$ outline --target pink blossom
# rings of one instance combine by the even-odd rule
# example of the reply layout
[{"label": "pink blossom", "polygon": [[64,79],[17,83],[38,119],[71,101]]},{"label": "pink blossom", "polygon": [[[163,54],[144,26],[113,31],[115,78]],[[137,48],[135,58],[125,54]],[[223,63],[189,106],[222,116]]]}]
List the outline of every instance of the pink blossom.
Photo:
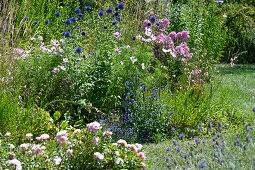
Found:
[{"label": "pink blossom", "polygon": [[9,164],[15,166],[16,166],[16,170],[19,169],[17,170],[22,169],[21,164],[21,162],[20,161],[16,159],[11,159],[13,160],[8,160]]},{"label": "pink blossom", "polygon": [[144,28],[148,27],[148,23],[150,23],[150,21],[148,20],[144,20],[143,25]]},{"label": "pink blossom", "polygon": [[141,159],[142,159],[143,163],[146,159],[146,158],[143,152],[139,152],[138,154],[137,152],[137,156]]},{"label": "pink blossom", "polygon": [[77,133],[81,133],[81,130],[80,129],[76,129],[73,133],[75,136]]},{"label": "pink blossom", "polygon": [[61,142],[64,142],[69,139],[65,136],[61,136],[60,139]]},{"label": "pink blossom", "polygon": [[10,144],[10,148],[13,149],[16,147],[12,144]]},{"label": "pink blossom", "polygon": [[72,149],[68,149],[67,151],[67,155],[70,156],[72,156],[73,152],[73,150]]},{"label": "pink blossom", "polygon": [[116,143],[112,143],[112,146],[118,146],[118,144]]},{"label": "pink blossom", "polygon": [[121,144],[125,147],[127,147],[127,142],[124,140],[121,139],[117,141],[117,144]]},{"label": "pink blossom", "polygon": [[45,140],[49,139],[49,135],[47,134],[43,134],[40,136],[40,140]]},{"label": "pink blossom", "polygon": [[130,58],[130,59],[133,65],[137,60],[134,56],[133,56],[131,57]]},{"label": "pink blossom", "polygon": [[93,138],[92,141],[95,146],[98,145],[99,139],[99,137],[95,137],[97,138]]},{"label": "pink blossom", "polygon": [[95,133],[98,133],[98,130],[102,129],[101,128],[100,124],[97,122],[93,122],[89,124],[87,124],[88,131]]},{"label": "pink blossom", "polygon": [[161,23],[162,27],[162,29],[168,28],[170,23],[169,19],[168,18],[164,18],[159,21]]},{"label": "pink blossom", "polygon": [[59,157],[57,157],[53,160],[55,165],[59,165],[61,163],[62,159]]},{"label": "pink blossom", "polygon": [[10,132],[6,132],[6,133],[7,134],[3,135],[8,137],[12,134]]},{"label": "pink blossom", "polygon": [[125,161],[121,158],[117,158],[115,161],[116,164],[119,164],[124,162]]},{"label": "pink blossom", "polygon": [[146,166],[142,161],[141,165],[142,163],[143,170],[147,170],[147,167]]},{"label": "pink blossom", "polygon": [[174,32],[172,32],[167,36],[169,37],[173,40],[177,39],[176,38],[176,32],[172,31]]},{"label": "pink blossom", "polygon": [[104,159],[104,155],[100,154],[102,153],[96,152],[94,154],[94,159],[98,159],[97,158],[100,160],[103,160]]},{"label": "pink blossom", "polygon": [[34,135],[30,133],[26,134],[27,139],[28,138],[30,138]]},{"label": "pink blossom", "polygon": [[141,151],[143,147],[143,145],[136,143],[135,145],[137,146],[139,152],[140,151]]},{"label": "pink blossom", "polygon": [[119,38],[120,37],[120,33],[119,32],[115,32],[114,34],[115,38]]},{"label": "pink blossom", "polygon": [[117,156],[121,156],[120,155],[119,151],[115,151],[115,153]]},{"label": "pink blossom", "polygon": [[67,132],[66,130],[61,130],[63,131],[59,131],[56,135],[57,138],[60,138],[62,136],[66,136]]},{"label": "pink blossom", "polygon": [[145,70],[145,66],[144,63],[141,64],[143,70],[144,68]]},{"label": "pink blossom", "polygon": [[108,131],[107,131],[103,133],[103,136],[106,138],[111,138],[112,134],[112,132]]},{"label": "pink blossom", "polygon": [[129,145],[128,149],[129,148],[135,152],[139,151],[138,150],[137,146],[133,144],[131,145]]},{"label": "pink blossom", "polygon": [[26,143],[20,145],[21,152],[23,150],[27,150],[29,146],[29,144],[24,144]]},{"label": "pink blossom", "polygon": [[118,47],[115,51],[116,54],[121,54],[121,52],[119,48]]}]

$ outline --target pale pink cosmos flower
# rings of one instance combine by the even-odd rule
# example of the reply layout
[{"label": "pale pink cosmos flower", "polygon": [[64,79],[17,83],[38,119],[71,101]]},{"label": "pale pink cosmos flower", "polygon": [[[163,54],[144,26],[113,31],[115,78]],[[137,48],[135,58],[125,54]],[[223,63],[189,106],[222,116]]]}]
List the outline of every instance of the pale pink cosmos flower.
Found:
[{"label": "pale pink cosmos flower", "polygon": [[117,158],[115,161],[116,164],[120,164],[124,162],[125,161],[121,158]]},{"label": "pale pink cosmos flower", "polygon": [[130,49],[130,46],[128,45],[125,47],[128,49]]},{"label": "pale pink cosmos flower", "polygon": [[67,151],[67,155],[70,156],[72,156],[73,152],[73,150],[72,149],[68,149]]},{"label": "pale pink cosmos flower", "polygon": [[61,48],[59,48],[59,52],[63,54],[64,52],[65,51]]},{"label": "pale pink cosmos flower", "polygon": [[123,61],[120,61],[120,64],[123,65],[124,64]]},{"label": "pale pink cosmos flower", "polygon": [[96,152],[94,154],[94,159],[104,160],[102,159],[104,159],[104,155],[100,154],[102,153]]},{"label": "pale pink cosmos flower", "polygon": [[115,32],[114,34],[115,38],[119,38],[120,37],[120,33],[119,32]]},{"label": "pale pink cosmos flower", "polygon": [[133,65],[137,60],[134,56],[133,56],[131,57],[130,58],[130,59]]},{"label": "pale pink cosmos flower", "polygon": [[6,132],[6,133],[7,134],[3,135],[8,137],[12,134],[10,132]]},{"label": "pale pink cosmos flower", "polygon": [[106,138],[111,138],[112,134],[112,132],[108,131],[107,131],[103,133],[103,136]]},{"label": "pale pink cosmos flower", "polygon": [[144,63],[141,64],[143,70],[144,68],[145,70],[145,66]]},{"label": "pale pink cosmos flower", "polygon": [[33,37],[29,39],[32,41],[35,41],[37,39]]},{"label": "pale pink cosmos flower", "polygon": [[99,139],[99,137],[95,137],[97,138],[93,138],[92,141],[95,146],[98,145]]},{"label": "pale pink cosmos flower", "polygon": [[116,54],[121,54],[121,52],[119,48],[118,47],[115,51]]},{"label": "pale pink cosmos flower", "polygon": [[59,157],[57,157],[53,160],[55,165],[59,165],[61,163],[62,159]]},{"label": "pale pink cosmos flower", "polygon": [[43,41],[43,37],[41,36],[39,36],[38,39],[39,41]]},{"label": "pale pink cosmos flower", "polygon": [[51,40],[51,44],[57,48],[60,44],[58,40]]}]

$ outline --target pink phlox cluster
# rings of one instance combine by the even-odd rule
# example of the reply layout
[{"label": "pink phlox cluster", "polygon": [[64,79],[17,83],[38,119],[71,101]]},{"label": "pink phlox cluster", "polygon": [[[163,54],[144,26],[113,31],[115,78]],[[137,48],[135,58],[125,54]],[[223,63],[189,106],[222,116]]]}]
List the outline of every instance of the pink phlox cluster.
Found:
[{"label": "pink phlox cluster", "polygon": [[104,155],[100,154],[102,153],[96,152],[94,154],[94,159],[104,160],[102,159],[104,159]]},{"label": "pink phlox cluster", "polygon": [[122,139],[121,139],[117,141],[117,144],[124,145],[122,146],[127,147],[128,146],[126,141]]},{"label": "pink phlox cluster", "polygon": [[35,145],[37,144],[33,144],[32,146],[31,144],[31,150],[33,155],[40,156],[42,156],[44,152],[46,149],[46,147],[44,146],[39,145],[41,144]]},{"label": "pink phlox cluster", "polygon": [[60,157],[56,157],[53,161],[55,165],[59,165],[61,163],[62,159]]},{"label": "pink phlox cluster", "polygon": [[16,170],[21,170],[22,169],[21,162],[20,161],[16,159],[11,159],[13,160],[8,160],[9,164],[16,167]]},{"label": "pink phlox cluster", "polygon": [[99,142],[99,137],[95,137],[97,138],[93,138],[92,141],[95,146],[97,146]]},{"label": "pink phlox cluster", "polygon": [[113,133],[109,131],[105,131],[103,134],[104,137],[107,138],[111,138],[112,134]]},{"label": "pink phlox cluster", "polygon": [[93,123],[87,124],[87,127],[89,132],[98,133],[98,132],[101,128],[101,127],[100,123],[96,122],[91,122]]},{"label": "pink phlox cluster", "polygon": [[146,158],[143,152],[139,152],[138,154],[137,152],[137,156],[141,159],[142,159],[143,163],[146,159]]},{"label": "pink phlox cluster", "polygon": [[61,146],[65,146],[65,145],[67,142],[68,138],[67,138],[69,135],[66,130],[61,130],[63,131],[59,131],[56,135],[57,141],[57,143],[63,145]]},{"label": "pink phlox cluster", "polygon": [[78,135],[76,134],[81,133],[81,130],[80,129],[76,129],[73,133],[73,135]]},{"label": "pink phlox cluster", "polygon": [[162,24],[159,25],[161,25],[161,29],[165,29],[169,27],[170,22],[168,18],[164,18],[158,21]]},{"label": "pink phlox cluster", "polygon": [[49,135],[47,134],[43,134],[39,137],[36,137],[36,140],[41,141],[49,139]]},{"label": "pink phlox cluster", "polygon": [[20,145],[20,150],[23,151],[27,150],[29,148],[30,144],[25,143]]}]

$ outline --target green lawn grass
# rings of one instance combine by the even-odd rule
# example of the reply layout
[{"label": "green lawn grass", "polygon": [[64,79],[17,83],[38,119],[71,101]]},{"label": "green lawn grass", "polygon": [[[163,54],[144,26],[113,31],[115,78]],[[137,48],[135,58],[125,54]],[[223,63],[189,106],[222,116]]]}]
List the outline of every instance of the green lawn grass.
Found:
[{"label": "green lawn grass", "polygon": [[[214,100],[224,94],[224,99],[228,103],[234,106],[238,110],[241,115],[245,120],[245,122],[250,122],[254,120],[255,114],[252,110],[255,106],[255,65],[236,65],[232,68],[225,64],[216,66],[219,72],[215,72],[214,77],[214,81],[220,81],[220,83],[214,86],[213,91],[214,95],[213,96]],[[148,161],[152,163],[150,169],[156,170],[157,169],[167,169],[165,165],[166,147],[173,143],[169,140],[164,142],[156,144],[145,144],[145,151]],[[186,141],[184,145],[189,141]]]}]

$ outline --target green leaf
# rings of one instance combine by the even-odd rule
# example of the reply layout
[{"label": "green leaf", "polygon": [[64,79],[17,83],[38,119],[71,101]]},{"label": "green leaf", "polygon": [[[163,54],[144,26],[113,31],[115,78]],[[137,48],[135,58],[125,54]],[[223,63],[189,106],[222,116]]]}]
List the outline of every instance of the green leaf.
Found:
[{"label": "green leaf", "polygon": [[58,121],[61,116],[61,113],[58,111],[56,111],[53,116],[54,120],[57,121]]}]

